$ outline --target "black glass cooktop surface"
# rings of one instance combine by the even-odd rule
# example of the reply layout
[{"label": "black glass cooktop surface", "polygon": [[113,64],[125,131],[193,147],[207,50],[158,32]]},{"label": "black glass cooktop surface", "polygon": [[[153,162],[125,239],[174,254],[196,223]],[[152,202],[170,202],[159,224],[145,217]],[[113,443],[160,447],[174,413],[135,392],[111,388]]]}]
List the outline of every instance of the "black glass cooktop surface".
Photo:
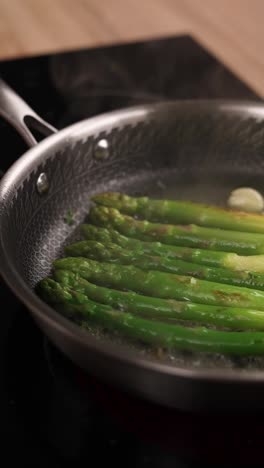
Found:
[{"label": "black glass cooktop surface", "polygon": [[[124,422],[120,418],[120,411],[114,403],[114,397],[106,401],[103,396],[102,387],[89,376],[84,376],[51,345],[36,326],[27,310],[20,304],[4,284],[0,282],[1,311],[0,318],[0,400],[2,456],[7,454],[7,461],[1,466],[11,466],[12,462],[25,467],[34,466],[56,468],[67,466],[99,466],[112,463],[117,467],[180,467],[213,465],[233,466],[233,461],[243,461],[239,455],[238,442],[233,444],[234,452],[225,462],[218,445],[215,453],[207,447],[197,447],[192,431],[192,421],[189,414],[190,438],[178,437],[179,443],[159,444],[153,434],[148,434],[148,425],[143,435],[129,424],[129,411]],[[162,99],[215,98],[256,99],[256,94],[189,36],[182,36],[100,48],[75,51],[0,62],[0,75],[45,119],[59,129],[84,118],[125,106],[158,101]],[[26,145],[11,127],[0,119],[0,132],[1,146],[0,167],[4,172],[26,149]],[[247,440],[246,444],[251,448],[252,440]],[[157,429],[161,429],[157,420]]]}]

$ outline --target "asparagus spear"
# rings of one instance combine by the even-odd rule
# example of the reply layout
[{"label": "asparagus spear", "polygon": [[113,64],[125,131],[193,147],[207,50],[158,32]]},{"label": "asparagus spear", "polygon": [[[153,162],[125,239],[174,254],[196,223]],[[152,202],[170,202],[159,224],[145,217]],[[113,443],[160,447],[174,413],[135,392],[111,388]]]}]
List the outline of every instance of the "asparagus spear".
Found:
[{"label": "asparagus spear", "polygon": [[91,283],[84,279],[79,275],[67,270],[55,270],[54,275],[55,280],[65,287],[86,295],[90,299],[100,303],[103,303],[115,308],[131,312],[136,315],[161,320],[180,320],[198,322],[204,324],[210,324],[231,329],[250,330],[264,330],[264,316],[263,311],[228,307],[223,307],[170,300],[156,298],[135,293],[116,290],[99,286]]},{"label": "asparagus spear", "polygon": [[126,237],[113,229],[108,229],[84,223],[81,227],[81,232],[85,239],[98,241],[104,243],[112,242],[124,248],[136,250],[140,249],[142,253],[175,259],[176,258],[181,259],[195,263],[209,266],[226,268],[232,270],[239,271],[264,272],[264,255],[239,256],[235,253],[224,252],[201,249],[196,249],[163,244],[159,242],[154,242],[142,241],[138,239]]},{"label": "asparagus spear", "polygon": [[119,289],[136,291],[150,296],[187,301],[212,305],[216,305],[264,310],[264,292],[256,290],[201,280],[188,276],[184,276],[156,271],[145,271],[133,266],[125,266],[98,262],[81,257],[66,257],[54,261],[53,265],[55,269],[65,269],[77,273],[84,278],[94,283]]},{"label": "asparagus spear", "polygon": [[150,199],[149,197],[131,197],[122,193],[106,192],[94,196],[93,201],[104,206],[116,208],[123,213],[131,215],[136,215],[152,221],[175,224],[196,224],[202,226],[227,229],[235,231],[241,231],[257,233],[264,233],[264,217],[260,214],[255,214],[227,209],[214,206],[209,206],[205,204],[188,201]]},{"label": "asparagus spear", "polygon": [[264,237],[262,234],[248,233],[201,227],[194,225],[179,226],[166,224],[151,223],[147,221],[140,221],[126,215],[122,215],[117,209],[96,206],[91,209],[90,214],[91,219],[94,224],[104,227],[113,228],[125,235],[129,237],[135,237],[144,240],[157,240],[163,243],[168,244],[212,250],[238,253],[242,255],[254,255],[264,253]]},{"label": "asparagus spear", "polygon": [[84,322],[90,322],[103,327],[110,331],[119,332],[125,337],[140,341],[148,345],[155,346],[162,346],[170,350],[177,349],[195,351],[241,355],[262,355],[264,352],[264,333],[260,332],[228,332],[209,330],[205,328],[188,328],[177,325],[168,324],[144,319],[128,313],[116,311],[105,305],[99,304],[87,299],[83,302],[83,298],[73,291],[63,287],[50,278],[41,281],[38,287],[38,291],[43,300],[51,304],[63,306],[66,316],[75,315],[82,318]]},{"label": "asparagus spear", "polygon": [[155,270],[182,275],[190,276],[220,283],[224,283],[237,286],[242,286],[254,289],[264,290],[264,275],[248,272],[236,272],[227,269],[210,267],[196,264],[177,259],[172,259],[155,256],[146,256],[139,248],[136,251],[124,249],[116,244],[110,243],[103,244],[96,241],[81,241],[65,247],[65,252],[67,256],[85,257],[96,260],[127,265],[131,264],[144,270]]}]

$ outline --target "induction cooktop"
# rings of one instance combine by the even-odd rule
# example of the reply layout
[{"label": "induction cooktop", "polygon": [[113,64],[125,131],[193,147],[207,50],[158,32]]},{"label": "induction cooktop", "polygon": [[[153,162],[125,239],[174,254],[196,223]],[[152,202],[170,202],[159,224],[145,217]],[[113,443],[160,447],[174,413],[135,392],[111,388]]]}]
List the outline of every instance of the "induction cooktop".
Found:
[{"label": "induction cooktop", "polygon": [[[124,404],[125,395],[118,396],[89,376],[85,375],[55,349],[34,323],[29,314],[0,279],[1,312],[0,317],[0,400],[2,456],[7,455],[7,460],[1,466],[42,467],[57,468],[67,466],[99,466],[111,463],[117,467],[152,467],[233,466],[233,462],[251,463],[262,454],[261,438],[247,437],[243,440],[216,441],[219,431],[208,441],[211,447],[197,439],[199,432],[206,425],[203,421],[188,415],[175,415],[176,436],[171,438],[170,444],[159,443],[158,433],[164,432],[167,418],[152,421],[152,430],[148,424],[139,432],[131,411],[131,402]],[[16,90],[36,112],[58,129],[85,118],[122,107],[168,99],[196,99],[200,98],[257,99],[256,95],[215,57],[190,36],[176,36],[104,47],[69,51],[0,62],[0,76]],[[20,137],[5,121],[0,120],[0,137],[1,145],[0,168],[3,172],[27,149]],[[213,431],[214,418],[207,423],[207,435]],[[133,401],[133,408],[139,408],[142,403]],[[225,424],[222,420],[220,428],[223,434]],[[175,431],[173,423],[169,431]]]}]

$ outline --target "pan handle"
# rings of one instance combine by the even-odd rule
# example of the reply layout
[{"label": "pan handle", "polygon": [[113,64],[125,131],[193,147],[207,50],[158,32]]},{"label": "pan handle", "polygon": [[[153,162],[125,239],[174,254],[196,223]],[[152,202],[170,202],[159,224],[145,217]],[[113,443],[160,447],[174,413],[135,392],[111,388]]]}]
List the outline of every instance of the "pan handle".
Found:
[{"label": "pan handle", "polygon": [[31,130],[36,130],[45,136],[48,136],[57,132],[57,130],[35,113],[21,97],[17,95],[15,91],[0,78],[0,115],[10,123],[20,134],[25,141],[30,147],[34,146],[38,143]]}]

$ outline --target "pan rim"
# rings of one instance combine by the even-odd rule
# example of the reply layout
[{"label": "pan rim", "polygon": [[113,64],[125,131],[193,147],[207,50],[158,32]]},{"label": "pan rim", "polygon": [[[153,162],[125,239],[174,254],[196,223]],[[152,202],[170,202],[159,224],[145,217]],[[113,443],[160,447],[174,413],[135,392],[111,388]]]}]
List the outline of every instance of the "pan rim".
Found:
[{"label": "pan rim", "polygon": [[[59,329],[66,335],[71,335],[73,339],[82,343],[88,353],[90,348],[104,356],[145,369],[180,378],[206,382],[237,383],[264,383],[264,370],[248,370],[220,368],[191,368],[179,367],[165,363],[135,355],[135,351],[127,350],[121,345],[99,340],[95,337],[91,336],[77,325],[57,312],[45,303],[35,294],[21,277],[7,257],[0,228],[0,274],[7,285],[19,300],[29,309],[29,313],[33,313],[44,322],[51,324],[55,329]],[[165,103],[163,102],[129,107],[101,114],[81,121],[69,126],[46,138],[40,143],[27,151],[14,163],[10,167],[0,182],[0,202],[2,206],[11,194],[18,180],[23,181],[28,170],[34,163],[45,160],[50,155],[45,152],[52,147],[59,147],[62,141],[71,141],[83,134],[83,128],[89,127],[89,132],[85,132],[86,136],[95,134],[94,129],[100,130],[106,123],[124,121],[133,114],[139,118],[144,118],[155,108]],[[166,105],[180,106],[197,105],[201,110],[211,108],[228,113],[233,112],[245,113],[256,118],[264,119],[264,103],[255,100],[198,99],[166,101]],[[0,207],[0,225],[3,211]]]},{"label": "pan rim", "polygon": [[17,185],[17,179],[23,179],[17,174],[25,175],[33,162],[40,160],[43,161],[50,155],[45,155],[46,150],[53,146],[56,148],[62,140],[70,142],[79,139],[84,132],[84,127],[91,126],[88,133],[86,129],[85,137],[96,134],[93,130],[97,128],[98,134],[106,124],[120,123],[120,118],[124,123],[133,116],[139,119],[150,115],[152,111],[162,106],[175,106],[194,107],[195,104],[196,109],[202,111],[214,108],[220,112],[229,113],[234,113],[239,112],[240,114],[251,115],[252,117],[264,119],[264,103],[258,100],[238,100],[216,99],[187,99],[185,100],[174,100],[162,101],[150,104],[132,106],[100,114],[80,121],[64,128],[55,133],[48,136],[38,144],[29,149],[10,166],[0,181],[0,202],[5,199],[5,194],[13,188],[13,185]]}]

